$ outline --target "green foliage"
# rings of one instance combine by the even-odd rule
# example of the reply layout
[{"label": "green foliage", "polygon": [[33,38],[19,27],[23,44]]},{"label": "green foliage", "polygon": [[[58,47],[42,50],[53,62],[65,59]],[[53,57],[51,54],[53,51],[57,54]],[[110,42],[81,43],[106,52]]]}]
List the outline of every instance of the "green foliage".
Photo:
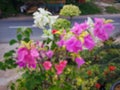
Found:
[{"label": "green foliage", "polygon": [[8,43],[11,45],[16,44],[18,42],[14,39],[13,39]]},{"label": "green foliage", "polygon": [[16,14],[17,12],[16,8],[18,7],[14,8],[12,1],[13,0],[0,0],[0,8],[2,12],[2,17],[11,16]]},{"label": "green foliage", "polygon": [[30,41],[30,35],[32,34],[32,30],[29,28],[18,28],[17,31],[17,37],[16,37],[18,42],[23,41],[21,40],[28,42]]},{"label": "green foliage", "polygon": [[60,11],[60,15],[64,16],[68,16],[73,17],[74,16],[78,16],[82,13],[81,12],[77,6],[71,4],[69,5],[64,5],[62,9]]},{"label": "green foliage", "polygon": [[[105,86],[106,90],[109,89],[110,89],[111,85],[115,82],[119,80],[120,80],[119,76],[120,72],[120,67],[119,69],[120,61],[120,44],[116,44],[115,45],[114,40],[110,39],[111,40],[106,41],[103,46],[97,47],[92,51],[90,52],[86,50],[86,51],[80,53],[82,57],[84,57],[85,60],[89,60],[85,62],[87,63],[85,64],[88,64],[86,71],[86,73],[88,69],[90,72],[89,78],[96,76],[98,77],[98,83],[102,84],[102,86],[105,82],[106,83]],[[117,68],[113,71],[110,71],[109,66],[111,66],[112,64],[115,67]],[[90,61],[92,62],[89,62]]]},{"label": "green foliage", "polygon": [[101,9],[92,2],[86,2],[88,3],[83,3],[76,6],[79,6],[80,9],[82,13],[81,12],[82,15],[93,14],[97,14],[101,13]]},{"label": "green foliage", "polygon": [[119,10],[112,6],[109,6],[105,8],[107,13],[120,13],[120,10]]},{"label": "green foliage", "polygon": [[59,30],[62,29],[66,29],[66,30],[70,28],[71,24],[70,21],[69,21],[65,19],[60,18],[58,19],[57,19],[55,23],[53,25],[53,29]]},{"label": "green foliage", "polygon": [[3,70],[15,68],[17,67],[15,60],[14,58],[13,60],[13,58],[15,51],[13,50],[11,50],[7,52],[4,54],[4,62],[0,62],[0,70]]}]

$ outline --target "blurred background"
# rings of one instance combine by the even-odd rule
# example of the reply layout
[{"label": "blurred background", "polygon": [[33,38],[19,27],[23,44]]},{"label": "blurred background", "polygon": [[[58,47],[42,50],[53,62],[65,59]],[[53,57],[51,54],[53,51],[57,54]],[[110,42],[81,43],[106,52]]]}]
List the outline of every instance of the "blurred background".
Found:
[{"label": "blurred background", "polygon": [[[3,17],[13,16],[24,15],[30,15],[37,10],[37,8],[41,7],[46,9],[53,13],[54,14],[58,14],[60,10],[63,6],[63,5],[68,4],[74,4],[78,6],[82,12],[83,15],[90,14],[96,14],[107,13],[105,12],[110,13],[118,13],[120,12],[119,7],[120,9],[120,0],[0,0],[0,15],[1,19]],[[102,6],[102,7],[100,6],[101,4]]]}]

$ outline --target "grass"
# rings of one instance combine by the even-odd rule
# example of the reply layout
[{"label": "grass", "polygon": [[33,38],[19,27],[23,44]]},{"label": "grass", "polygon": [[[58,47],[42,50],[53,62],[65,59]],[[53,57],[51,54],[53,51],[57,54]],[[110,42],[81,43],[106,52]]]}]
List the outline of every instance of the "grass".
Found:
[{"label": "grass", "polygon": [[113,14],[116,13],[120,13],[120,10],[119,10],[112,6],[109,6],[105,8],[107,13]]},{"label": "grass", "polygon": [[101,9],[96,5],[92,2],[87,2],[89,3],[84,3],[79,5],[79,7],[82,13],[82,15],[93,14],[100,14],[101,13]]}]

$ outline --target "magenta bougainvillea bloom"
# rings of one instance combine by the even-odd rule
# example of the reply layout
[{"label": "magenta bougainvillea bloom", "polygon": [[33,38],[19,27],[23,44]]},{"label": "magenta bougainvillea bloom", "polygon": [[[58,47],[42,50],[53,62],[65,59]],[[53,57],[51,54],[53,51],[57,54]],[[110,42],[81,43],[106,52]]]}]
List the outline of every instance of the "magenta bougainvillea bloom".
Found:
[{"label": "magenta bougainvillea bloom", "polygon": [[67,64],[67,61],[66,60],[62,60],[61,62],[60,60],[60,66],[61,64],[63,68],[65,68]]},{"label": "magenta bougainvillea bloom", "polygon": [[79,35],[85,30],[88,28],[88,24],[85,22],[80,24],[76,23],[75,24],[71,30],[75,35]]},{"label": "magenta bougainvillea bloom", "polygon": [[45,61],[43,64],[43,65],[45,69],[46,70],[50,70],[52,66],[52,63],[49,61]]},{"label": "magenta bougainvillea bloom", "polygon": [[111,35],[112,30],[114,30],[114,26],[110,23],[105,23],[105,20],[104,19],[96,18],[95,17],[94,30],[94,35],[101,39],[103,41],[108,40],[110,33]]},{"label": "magenta bougainvillea bloom", "polygon": [[37,50],[33,48],[33,49],[30,50],[31,56],[36,57],[36,58],[39,57],[39,54]]},{"label": "magenta bougainvillea bloom", "polygon": [[17,55],[18,60],[17,63],[20,67],[27,67],[28,66],[30,68],[36,68],[36,59],[39,55],[38,51],[35,49],[33,49],[31,50],[24,47],[20,48],[19,48],[17,53],[18,57]]},{"label": "magenta bougainvillea bloom", "polygon": [[46,53],[46,55],[48,58],[52,58],[53,54],[53,51],[52,50],[48,50]]},{"label": "magenta bougainvillea bloom", "polygon": [[65,42],[62,38],[61,40],[57,42],[57,44],[60,48],[61,47],[64,45]]},{"label": "magenta bougainvillea bloom", "polygon": [[72,37],[65,42],[66,49],[70,52],[78,53],[78,52],[82,50],[82,44],[79,39],[78,41],[76,38],[77,37],[72,36],[74,37]]},{"label": "magenta bougainvillea bloom", "polygon": [[85,63],[86,62],[82,59],[84,58],[78,57],[80,58],[76,58],[75,60],[76,64],[77,62],[78,68],[81,68],[79,67]]},{"label": "magenta bougainvillea bloom", "polygon": [[84,37],[84,46],[90,50],[92,50],[94,48],[95,44],[95,43],[90,35],[88,35]]},{"label": "magenta bougainvillea bloom", "polygon": [[55,65],[55,69],[56,69],[58,75],[62,74],[63,71],[67,64],[67,61],[65,59],[64,61],[60,61],[60,63]]}]

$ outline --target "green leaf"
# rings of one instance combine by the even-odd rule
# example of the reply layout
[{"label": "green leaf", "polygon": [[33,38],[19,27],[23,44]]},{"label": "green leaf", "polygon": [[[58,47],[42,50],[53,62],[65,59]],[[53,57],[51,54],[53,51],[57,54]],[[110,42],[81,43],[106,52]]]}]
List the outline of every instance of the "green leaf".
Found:
[{"label": "green leaf", "polygon": [[28,71],[27,71],[21,76],[24,78],[28,78],[30,75]]},{"label": "green leaf", "polygon": [[47,45],[48,44],[52,41],[49,37],[47,40],[46,40]]},{"label": "green leaf", "polygon": [[22,28],[18,28],[17,30],[17,34],[22,32]]},{"label": "green leaf", "polygon": [[32,33],[32,29],[28,28],[26,28],[23,33],[23,35],[27,38],[29,38]]},{"label": "green leaf", "polygon": [[11,45],[13,45],[17,43],[18,42],[14,39],[13,39],[8,43]]},{"label": "green leaf", "polygon": [[10,56],[11,58],[14,52],[15,54],[15,51],[13,50],[9,50],[11,51],[6,52],[3,57],[6,59],[10,58]]},{"label": "green leaf", "polygon": [[5,60],[5,62],[6,64],[10,64],[11,65],[15,63],[15,60],[12,59],[9,59]]},{"label": "green leaf", "polygon": [[6,59],[4,65],[5,63],[5,67],[8,69],[16,68],[17,66],[16,61],[12,59]]},{"label": "green leaf", "polygon": [[27,30],[31,35],[33,33],[31,28],[27,28]]},{"label": "green leaf", "polygon": [[4,59],[7,59],[11,57],[12,55],[12,53],[8,52],[4,54]]},{"label": "green leaf", "polygon": [[26,42],[29,42],[30,40],[30,38],[24,38],[25,43]]},{"label": "green leaf", "polygon": [[6,70],[5,64],[2,62],[0,62],[0,70]]},{"label": "green leaf", "polygon": [[17,40],[20,41],[22,40],[22,35],[20,34],[17,35]]},{"label": "green leaf", "polygon": [[29,38],[30,36],[30,35],[29,31],[25,31],[24,33],[25,37]]},{"label": "green leaf", "polygon": [[3,62],[0,62],[0,70],[2,68],[3,64]]},{"label": "green leaf", "polygon": [[12,89],[10,90],[15,90],[15,84],[13,82],[10,87]]},{"label": "green leaf", "polygon": [[27,89],[28,90],[33,90],[35,88],[36,84],[34,79],[32,78],[28,79],[27,78],[25,85]]},{"label": "green leaf", "polygon": [[56,47],[58,46],[56,44],[53,40],[51,47],[52,50]]}]

